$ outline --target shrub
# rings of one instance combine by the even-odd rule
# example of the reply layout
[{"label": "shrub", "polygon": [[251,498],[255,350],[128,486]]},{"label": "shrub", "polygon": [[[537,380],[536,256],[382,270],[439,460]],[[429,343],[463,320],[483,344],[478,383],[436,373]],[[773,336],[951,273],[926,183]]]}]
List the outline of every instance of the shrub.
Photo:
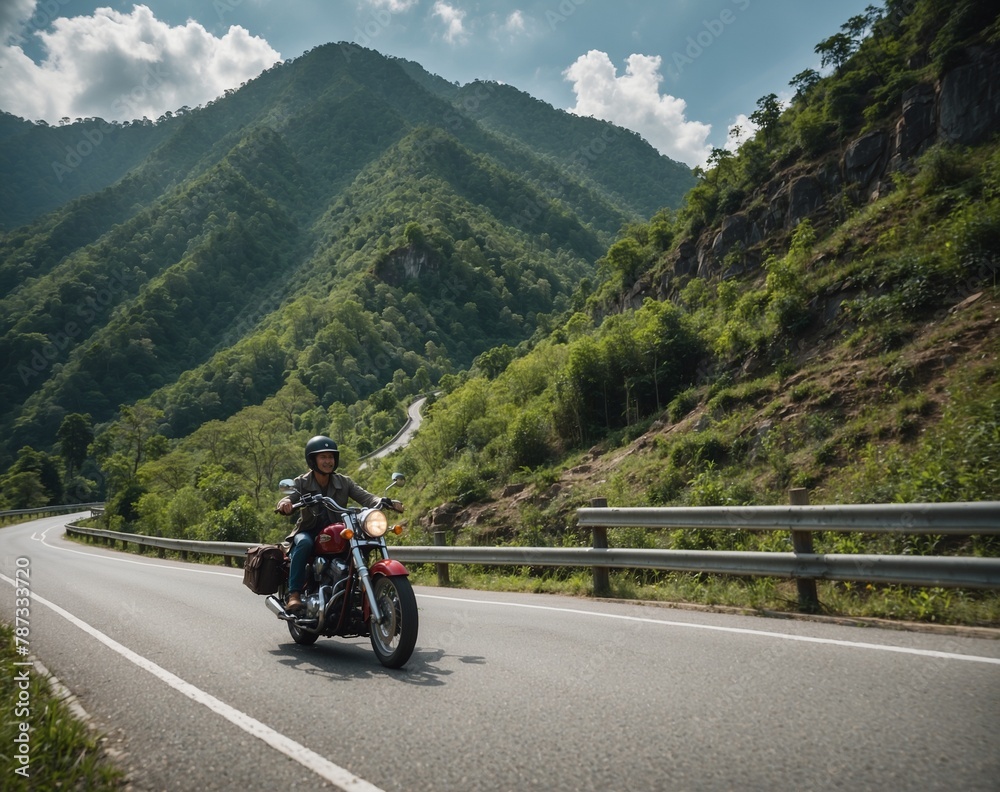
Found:
[{"label": "shrub", "polygon": [[669,463],[676,468],[680,468],[688,466],[697,467],[708,464],[717,464],[725,460],[729,450],[728,444],[714,432],[706,431],[684,436],[673,445],[669,453]]},{"label": "shrub", "polygon": [[167,503],[165,498],[158,493],[145,493],[139,498],[136,509],[139,516],[138,521],[142,534],[150,536],[161,536],[168,535],[165,526],[164,513]]},{"label": "shrub", "polygon": [[548,460],[551,454],[548,438],[550,427],[548,419],[538,408],[519,413],[511,423],[507,431],[507,443],[512,469],[518,469],[522,467],[534,468]]},{"label": "shrub", "polygon": [[123,526],[132,526],[136,524],[140,517],[138,506],[140,499],[145,493],[144,489],[136,480],[127,484],[115,494],[107,504],[107,514],[109,518],[118,516]]},{"label": "shrub", "polygon": [[206,541],[257,542],[263,538],[263,524],[252,500],[247,495],[241,495],[222,509],[213,511],[208,514],[202,532],[202,539]]},{"label": "shrub", "polygon": [[973,175],[968,150],[963,147],[943,143],[939,143],[929,148],[917,161],[917,169],[912,182],[919,194],[928,195],[956,186]]},{"label": "shrub", "polygon": [[488,497],[489,489],[484,477],[485,471],[478,466],[474,457],[467,452],[453,465],[449,467],[444,480],[444,495],[451,498],[464,505],[479,500],[484,500]]},{"label": "shrub", "polygon": [[667,408],[668,417],[671,423],[676,423],[691,412],[698,404],[699,400],[697,392],[694,388],[689,388],[676,396],[669,404]]},{"label": "shrub", "polygon": [[793,129],[797,142],[807,157],[817,156],[828,147],[836,127],[826,119],[820,110],[813,108],[803,108],[793,120]]},{"label": "shrub", "polygon": [[204,500],[196,488],[189,486],[178,491],[166,507],[166,523],[165,530],[167,535],[177,538],[188,538],[192,537],[197,526],[204,520],[207,508]]}]

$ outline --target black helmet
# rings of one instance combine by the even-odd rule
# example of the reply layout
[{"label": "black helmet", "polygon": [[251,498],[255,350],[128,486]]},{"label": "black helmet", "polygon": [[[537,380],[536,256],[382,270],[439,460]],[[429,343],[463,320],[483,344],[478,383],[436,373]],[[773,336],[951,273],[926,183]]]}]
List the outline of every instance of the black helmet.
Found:
[{"label": "black helmet", "polygon": [[334,471],[339,465],[339,451],[336,442],[330,438],[325,436],[315,436],[307,442],[305,449],[305,458],[309,469],[315,471],[313,460],[313,455],[323,452],[330,452],[334,454]]}]

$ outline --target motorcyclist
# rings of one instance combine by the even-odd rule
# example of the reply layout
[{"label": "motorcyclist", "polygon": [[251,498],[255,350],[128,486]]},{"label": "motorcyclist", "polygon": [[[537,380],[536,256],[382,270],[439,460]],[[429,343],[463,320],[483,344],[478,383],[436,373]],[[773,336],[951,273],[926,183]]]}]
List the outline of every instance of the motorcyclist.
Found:
[{"label": "motorcyclist", "polygon": [[[310,471],[294,479],[295,492],[281,499],[276,506],[277,511],[286,515],[291,513],[294,505],[306,493],[318,493],[331,498],[345,508],[351,498],[366,507],[389,507],[402,512],[402,504],[398,501],[391,501],[372,494],[361,487],[349,477],[335,472],[339,464],[339,452],[336,442],[326,436],[319,435],[310,439],[305,445],[305,459]],[[288,612],[300,611],[303,606],[301,596],[307,562],[312,552],[316,533],[331,522],[334,516],[322,506],[301,508],[294,530],[285,540],[291,542],[288,592],[285,607]]]}]

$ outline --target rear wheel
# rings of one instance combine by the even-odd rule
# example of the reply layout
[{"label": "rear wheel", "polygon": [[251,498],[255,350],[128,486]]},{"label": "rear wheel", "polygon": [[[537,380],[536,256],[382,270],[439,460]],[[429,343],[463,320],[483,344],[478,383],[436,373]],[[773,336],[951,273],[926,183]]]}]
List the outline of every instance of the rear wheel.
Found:
[{"label": "rear wheel", "polygon": [[418,629],[418,612],[415,596],[409,580],[403,576],[379,576],[374,582],[375,599],[383,618],[382,624],[376,624],[373,619],[370,625],[372,647],[381,664],[389,668],[398,668],[405,664],[412,654],[416,641]]},{"label": "rear wheel", "polygon": [[313,645],[317,640],[320,634],[313,632],[306,632],[295,625],[291,620],[287,622],[289,632],[292,638],[297,644],[304,645]]},{"label": "rear wheel", "polygon": [[[298,644],[307,646],[315,643],[319,637],[318,633],[304,631],[295,625],[294,621],[287,621],[286,623],[290,634],[293,640]],[[282,604],[286,601],[286,593],[284,585],[279,593]]]}]

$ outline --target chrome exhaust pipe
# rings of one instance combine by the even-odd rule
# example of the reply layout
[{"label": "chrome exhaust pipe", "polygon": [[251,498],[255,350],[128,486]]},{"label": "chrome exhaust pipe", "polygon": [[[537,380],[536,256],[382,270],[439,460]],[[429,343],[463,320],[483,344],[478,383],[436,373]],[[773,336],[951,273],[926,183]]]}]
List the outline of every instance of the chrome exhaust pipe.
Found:
[{"label": "chrome exhaust pipe", "polygon": [[287,612],[279,600],[273,595],[269,595],[265,601],[266,607],[280,619],[287,620],[292,620],[294,617],[287,613]]},{"label": "chrome exhaust pipe", "polygon": [[287,612],[276,597],[272,595],[265,600],[266,607],[281,620],[293,623],[300,629],[309,632],[318,632],[317,619],[305,619],[293,614]]}]

